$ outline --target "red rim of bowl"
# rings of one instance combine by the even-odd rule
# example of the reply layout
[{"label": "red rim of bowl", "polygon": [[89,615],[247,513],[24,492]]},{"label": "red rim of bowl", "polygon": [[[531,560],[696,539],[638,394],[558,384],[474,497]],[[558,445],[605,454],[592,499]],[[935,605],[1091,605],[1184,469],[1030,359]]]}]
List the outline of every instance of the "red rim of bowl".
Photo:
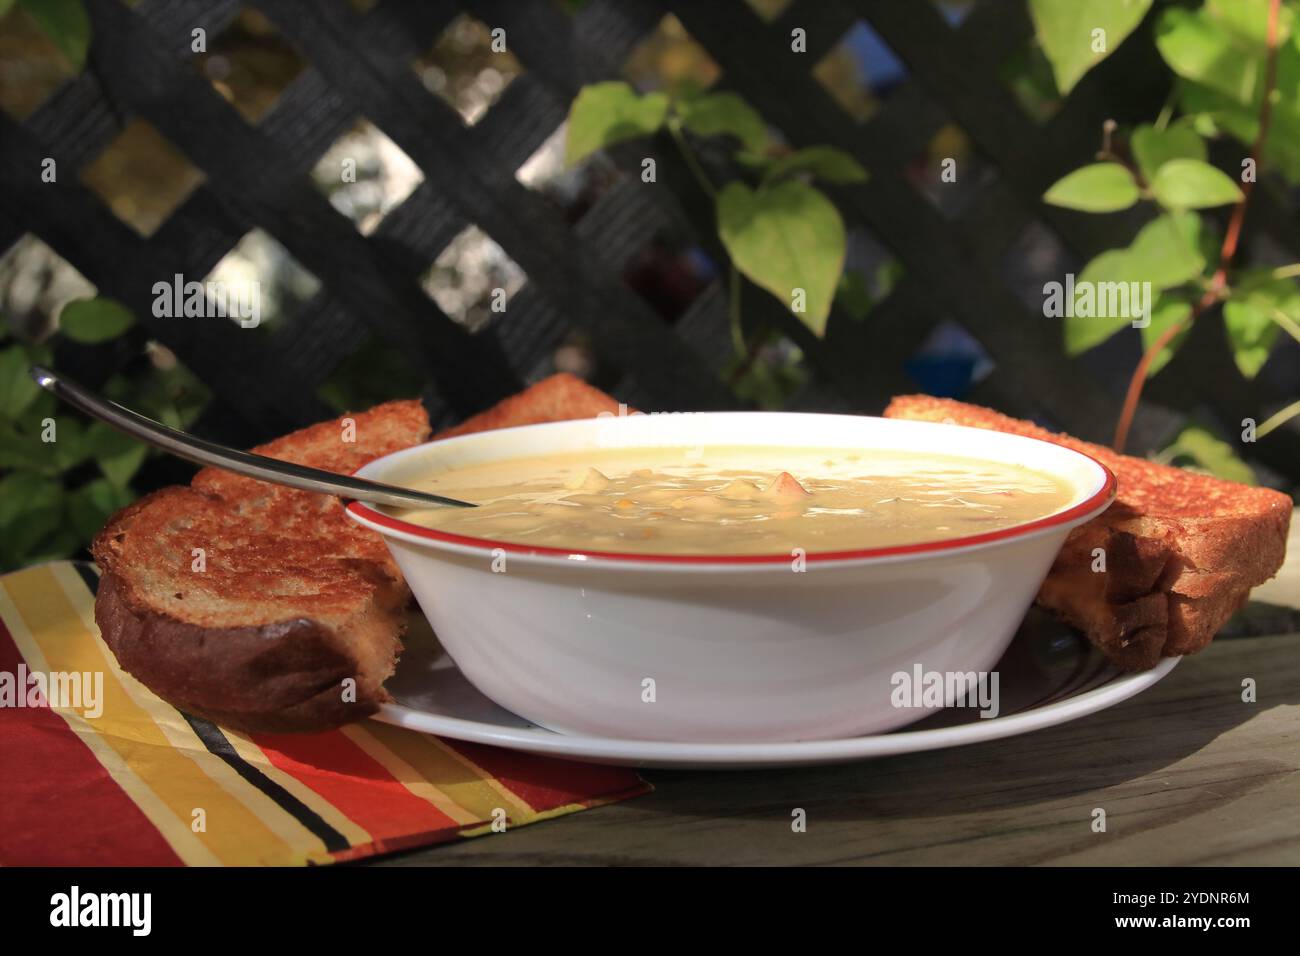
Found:
[{"label": "red rim of bowl", "polygon": [[[535,546],[443,532],[387,515],[359,501],[352,501],[345,506],[351,514],[389,529],[403,532],[434,541],[492,550],[498,548],[509,554],[670,564],[712,564],[735,565],[783,564],[791,560],[791,554],[719,555],[670,555],[633,552],[617,552]],[[982,534],[907,545],[840,551],[807,553],[806,562],[842,561],[948,551],[976,545],[1007,540],[1068,523],[1095,510],[1100,514],[1102,501],[1108,505],[1116,492],[1116,478],[1109,468],[1091,456],[1070,448],[1065,448],[1095,464],[1105,476],[1102,487],[1088,498],[1064,511],[1030,522]]]}]

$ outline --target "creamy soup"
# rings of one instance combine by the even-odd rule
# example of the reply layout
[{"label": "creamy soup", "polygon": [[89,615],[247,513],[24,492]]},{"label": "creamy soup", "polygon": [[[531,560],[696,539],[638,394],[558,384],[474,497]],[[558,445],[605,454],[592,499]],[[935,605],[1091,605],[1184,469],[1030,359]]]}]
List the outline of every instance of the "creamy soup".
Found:
[{"label": "creamy soup", "polygon": [[522,458],[443,470],[411,483],[414,487],[476,503],[477,508],[389,509],[408,521],[455,534],[521,544],[565,549],[683,555],[716,554],[789,554],[797,547],[808,553],[887,547],[974,535],[1035,520],[1066,507],[1074,493],[1061,479],[1021,466],[953,456],[827,448],[710,447],[693,449],[656,447],[607,449]]}]

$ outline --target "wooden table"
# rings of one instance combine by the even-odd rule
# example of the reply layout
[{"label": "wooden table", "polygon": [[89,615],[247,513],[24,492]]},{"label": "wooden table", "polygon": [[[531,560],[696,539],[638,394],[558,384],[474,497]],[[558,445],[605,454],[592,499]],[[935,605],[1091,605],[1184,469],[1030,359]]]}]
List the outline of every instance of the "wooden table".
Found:
[{"label": "wooden table", "polygon": [[[656,792],[632,800],[504,833],[387,858],[379,865],[592,864],[1073,864],[1096,865],[1300,864],[1300,520],[1300,513],[1292,521],[1290,560],[1278,578],[1255,591],[1252,602],[1205,651],[1182,661],[1161,683],[1127,703],[1062,726],[985,744],[822,768],[733,772],[643,771]],[[1257,683],[1257,703],[1242,702],[1242,681],[1249,676]],[[807,810],[807,831],[791,832],[793,809]],[[1107,832],[1091,830],[1095,808],[1106,810]]]}]

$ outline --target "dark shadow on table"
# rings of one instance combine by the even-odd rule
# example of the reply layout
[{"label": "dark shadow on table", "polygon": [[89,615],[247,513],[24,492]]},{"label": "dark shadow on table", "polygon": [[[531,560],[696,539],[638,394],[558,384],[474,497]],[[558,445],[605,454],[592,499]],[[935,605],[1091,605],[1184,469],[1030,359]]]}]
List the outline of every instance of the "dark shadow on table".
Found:
[{"label": "dark shadow on table", "polygon": [[[1252,605],[1228,626],[1211,652],[1187,657],[1159,684],[1135,698],[1088,717],[1026,735],[962,747],[824,767],[730,771],[643,770],[642,775],[656,785],[664,799],[641,798],[641,809],[684,816],[789,816],[792,807],[802,807],[821,820],[886,820],[892,817],[941,816],[1007,808],[1109,788],[1174,765],[1233,728],[1271,708],[1300,703],[1300,642],[1293,631],[1242,650],[1241,637],[1259,636],[1256,625],[1263,621],[1294,625],[1294,609]],[[1197,813],[1232,800],[1262,783],[1275,768],[1265,760],[1256,768],[1247,760],[1236,766],[1232,780],[1216,782],[1214,801],[1198,803]],[[1259,685],[1259,703],[1243,703],[1241,682],[1249,676]],[[742,809],[735,807],[737,783],[742,781],[749,794]],[[913,728],[961,721],[937,714]]]}]

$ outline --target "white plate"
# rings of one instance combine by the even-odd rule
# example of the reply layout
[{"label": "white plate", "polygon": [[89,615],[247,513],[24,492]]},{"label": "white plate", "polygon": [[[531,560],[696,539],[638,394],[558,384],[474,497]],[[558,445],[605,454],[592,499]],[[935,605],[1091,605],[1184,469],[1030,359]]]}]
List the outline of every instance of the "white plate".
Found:
[{"label": "white plate", "polygon": [[378,720],[435,735],[585,762],[649,767],[733,769],[828,764],[957,746],[1013,736],[1059,724],[1108,708],[1155,684],[1173,669],[1179,658],[1166,658],[1153,670],[1129,675],[1112,669],[1080,636],[1033,608],[998,666],[1001,713],[995,718],[981,718],[970,709],[947,709],[896,732],[842,739],[769,743],[683,743],[613,739],[559,734],[537,726],[496,705],[472,686],[440,647],[422,614],[412,614],[404,654],[396,674],[385,685],[396,701],[381,708]]}]

